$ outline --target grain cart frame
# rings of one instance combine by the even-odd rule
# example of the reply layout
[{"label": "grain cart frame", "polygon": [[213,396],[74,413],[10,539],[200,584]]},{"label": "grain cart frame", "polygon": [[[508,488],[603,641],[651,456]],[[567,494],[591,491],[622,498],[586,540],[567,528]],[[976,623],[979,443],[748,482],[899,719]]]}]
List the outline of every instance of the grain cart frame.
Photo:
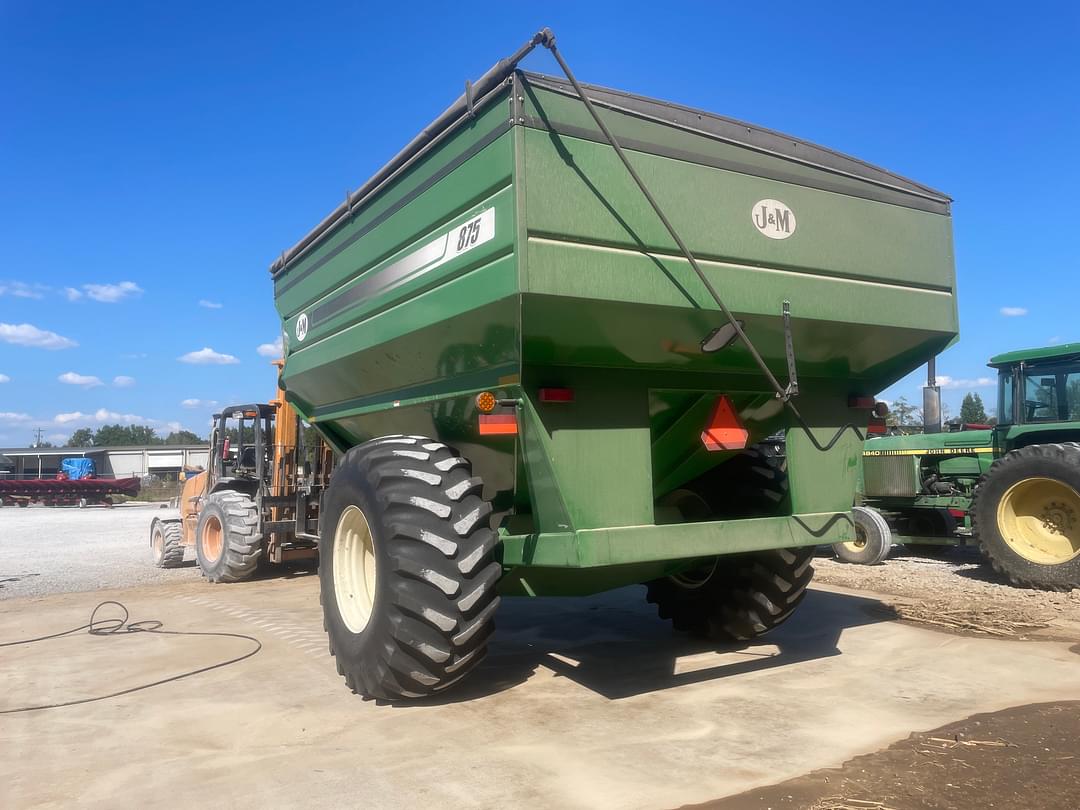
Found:
[{"label": "grain cart frame", "polygon": [[[325,622],[339,670],[357,693],[393,700],[432,694],[465,676],[483,656],[500,595],[588,594],[633,583],[648,583],[647,596],[676,627],[727,640],[749,640],[786,620],[803,597],[815,545],[850,539],[852,492],[872,395],[954,340],[957,329],[949,198],[911,181],[808,143],[711,114],[576,82],[546,30],[484,76],[370,180],[271,267],[286,352],[282,379],[288,400],[338,455],[320,521],[320,573]],[[567,79],[516,71],[516,63],[538,43],[551,49]],[[753,446],[778,430],[786,431],[786,474]]]},{"label": "grain cart frame", "polygon": [[978,545],[985,560],[1014,584],[1052,590],[1080,588],[1080,440],[1080,343],[1016,351],[993,356],[988,365],[998,371],[998,424],[991,428],[870,439],[864,446],[861,489],[863,506],[881,512],[892,526],[892,541],[917,545]]},{"label": "grain cart frame", "polygon": [[214,415],[208,468],[185,481],[179,500],[180,517],[153,519],[150,530],[151,561],[159,567],[176,567],[183,563],[186,548],[193,548],[201,572],[211,583],[236,582],[251,577],[262,564],[314,558],[319,498],[329,470],[330,458],[319,441],[309,450],[304,446],[298,416],[280,395],[272,402],[231,406]]}]

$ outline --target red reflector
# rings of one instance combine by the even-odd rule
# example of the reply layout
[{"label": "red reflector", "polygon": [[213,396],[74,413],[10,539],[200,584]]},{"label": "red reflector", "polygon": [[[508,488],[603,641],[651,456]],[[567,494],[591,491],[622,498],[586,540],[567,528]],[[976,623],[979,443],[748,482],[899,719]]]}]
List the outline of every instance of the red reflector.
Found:
[{"label": "red reflector", "polygon": [[707,427],[701,434],[701,440],[709,452],[744,449],[748,444],[749,433],[739,420],[730,401],[726,395],[722,395],[717,400]]},{"label": "red reflector", "polygon": [[951,516],[962,519],[966,517],[966,513],[964,510],[955,508],[949,508],[948,511]]},{"label": "red reflector", "polygon": [[869,396],[850,395],[848,399],[848,408],[871,410],[875,407],[876,401],[875,397]]},{"label": "red reflector", "polygon": [[517,429],[516,416],[513,414],[481,414],[479,417],[479,431],[480,435],[513,435],[517,434]]},{"label": "red reflector", "polygon": [[574,401],[574,393],[572,389],[566,388],[539,388],[539,400],[543,403],[569,403]]}]

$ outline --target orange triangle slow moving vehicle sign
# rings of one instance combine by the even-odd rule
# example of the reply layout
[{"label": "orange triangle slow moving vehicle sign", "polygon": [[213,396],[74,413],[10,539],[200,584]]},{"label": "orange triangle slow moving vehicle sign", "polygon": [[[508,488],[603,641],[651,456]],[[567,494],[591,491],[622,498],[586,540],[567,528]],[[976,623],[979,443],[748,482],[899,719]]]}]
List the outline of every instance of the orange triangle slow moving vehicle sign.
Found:
[{"label": "orange triangle slow moving vehicle sign", "polygon": [[741,423],[727,395],[721,395],[717,400],[706,428],[701,435],[701,440],[709,452],[739,450],[746,448],[749,437],[749,432]]}]

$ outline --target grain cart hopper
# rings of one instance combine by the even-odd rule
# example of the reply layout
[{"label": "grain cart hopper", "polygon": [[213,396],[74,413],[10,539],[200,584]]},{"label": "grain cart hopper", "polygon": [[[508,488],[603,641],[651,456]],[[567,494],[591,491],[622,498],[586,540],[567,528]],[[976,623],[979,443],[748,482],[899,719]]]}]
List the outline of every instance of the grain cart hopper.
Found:
[{"label": "grain cart hopper", "polygon": [[183,562],[186,548],[193,547],[202,574],[212,582],[236,582],[252,576],[259,565],[314,557],[319,496],[329,471],[330,458],[317,438],[305,444],[298,417],[280,395],[273,402],[231,406],[214,415],[208,470],[186,478],[179,499],[179,517],[155,518],[150,527],[151,558],[156,567],[177,567]]},{"label": "grain cart hopper", "polygon": [[861,517],[877,524],[864,527],[862,540],[836,546],[839,557],[863,563],[893,542],[913,544],[977,544],[988,563],[1016,584],[1056,590],[1080,587],[1080,444],[1080,343],[1005,353],[991,358],[989,365],[998,370],[998,423],[991,428],[869,439],[862,454]]},{"label": "grain cart hopper", "polygon": [[[320,513],[320,573],[325,622],[340,671],[354,691],[388,700],[428,695],[458,680],[476,665],[490,636],[499,595],[587,594],[638,582],[674,626],[722,640],[749,640],[787,619],[810,580],[814,546],[852,537],[851,502],[872,396],[951,342],[957,333],[949,198],[920,185],[819,146],[707,113],[611,90],[576,84],[546,29],[511,58],[498,63],[381,170],[270,268],[287,351],[282,379],[288,400],[334,449],[338,459]],[[566,79],[520,72],[516,62],[538,43],[552,50]],[[778,430],[786,431],[786,475],[753,445]]]}]

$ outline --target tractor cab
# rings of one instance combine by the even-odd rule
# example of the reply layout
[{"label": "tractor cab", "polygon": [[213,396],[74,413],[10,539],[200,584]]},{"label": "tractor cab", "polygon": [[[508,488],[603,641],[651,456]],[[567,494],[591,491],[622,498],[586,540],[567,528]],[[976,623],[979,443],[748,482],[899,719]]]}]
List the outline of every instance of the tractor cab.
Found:
[{"label": "tractor cab", "polygon": [[259,490],[260,484],[269,486],[272,469],[276,408],[269,404],[249,404],[229,407],[214,416],[214,426],[211,437],[210,484],[209,491],[213,491],[216,486],[223,483],[241,484],[241,489]]},{"label": "tractor cab", "polygon": [[1056,347],[1009,352],[992,358],[989,365],[998,370],[998,421],[1002,426],[1042,425],[1080,421],[1080,344],[1074,343]]}]

